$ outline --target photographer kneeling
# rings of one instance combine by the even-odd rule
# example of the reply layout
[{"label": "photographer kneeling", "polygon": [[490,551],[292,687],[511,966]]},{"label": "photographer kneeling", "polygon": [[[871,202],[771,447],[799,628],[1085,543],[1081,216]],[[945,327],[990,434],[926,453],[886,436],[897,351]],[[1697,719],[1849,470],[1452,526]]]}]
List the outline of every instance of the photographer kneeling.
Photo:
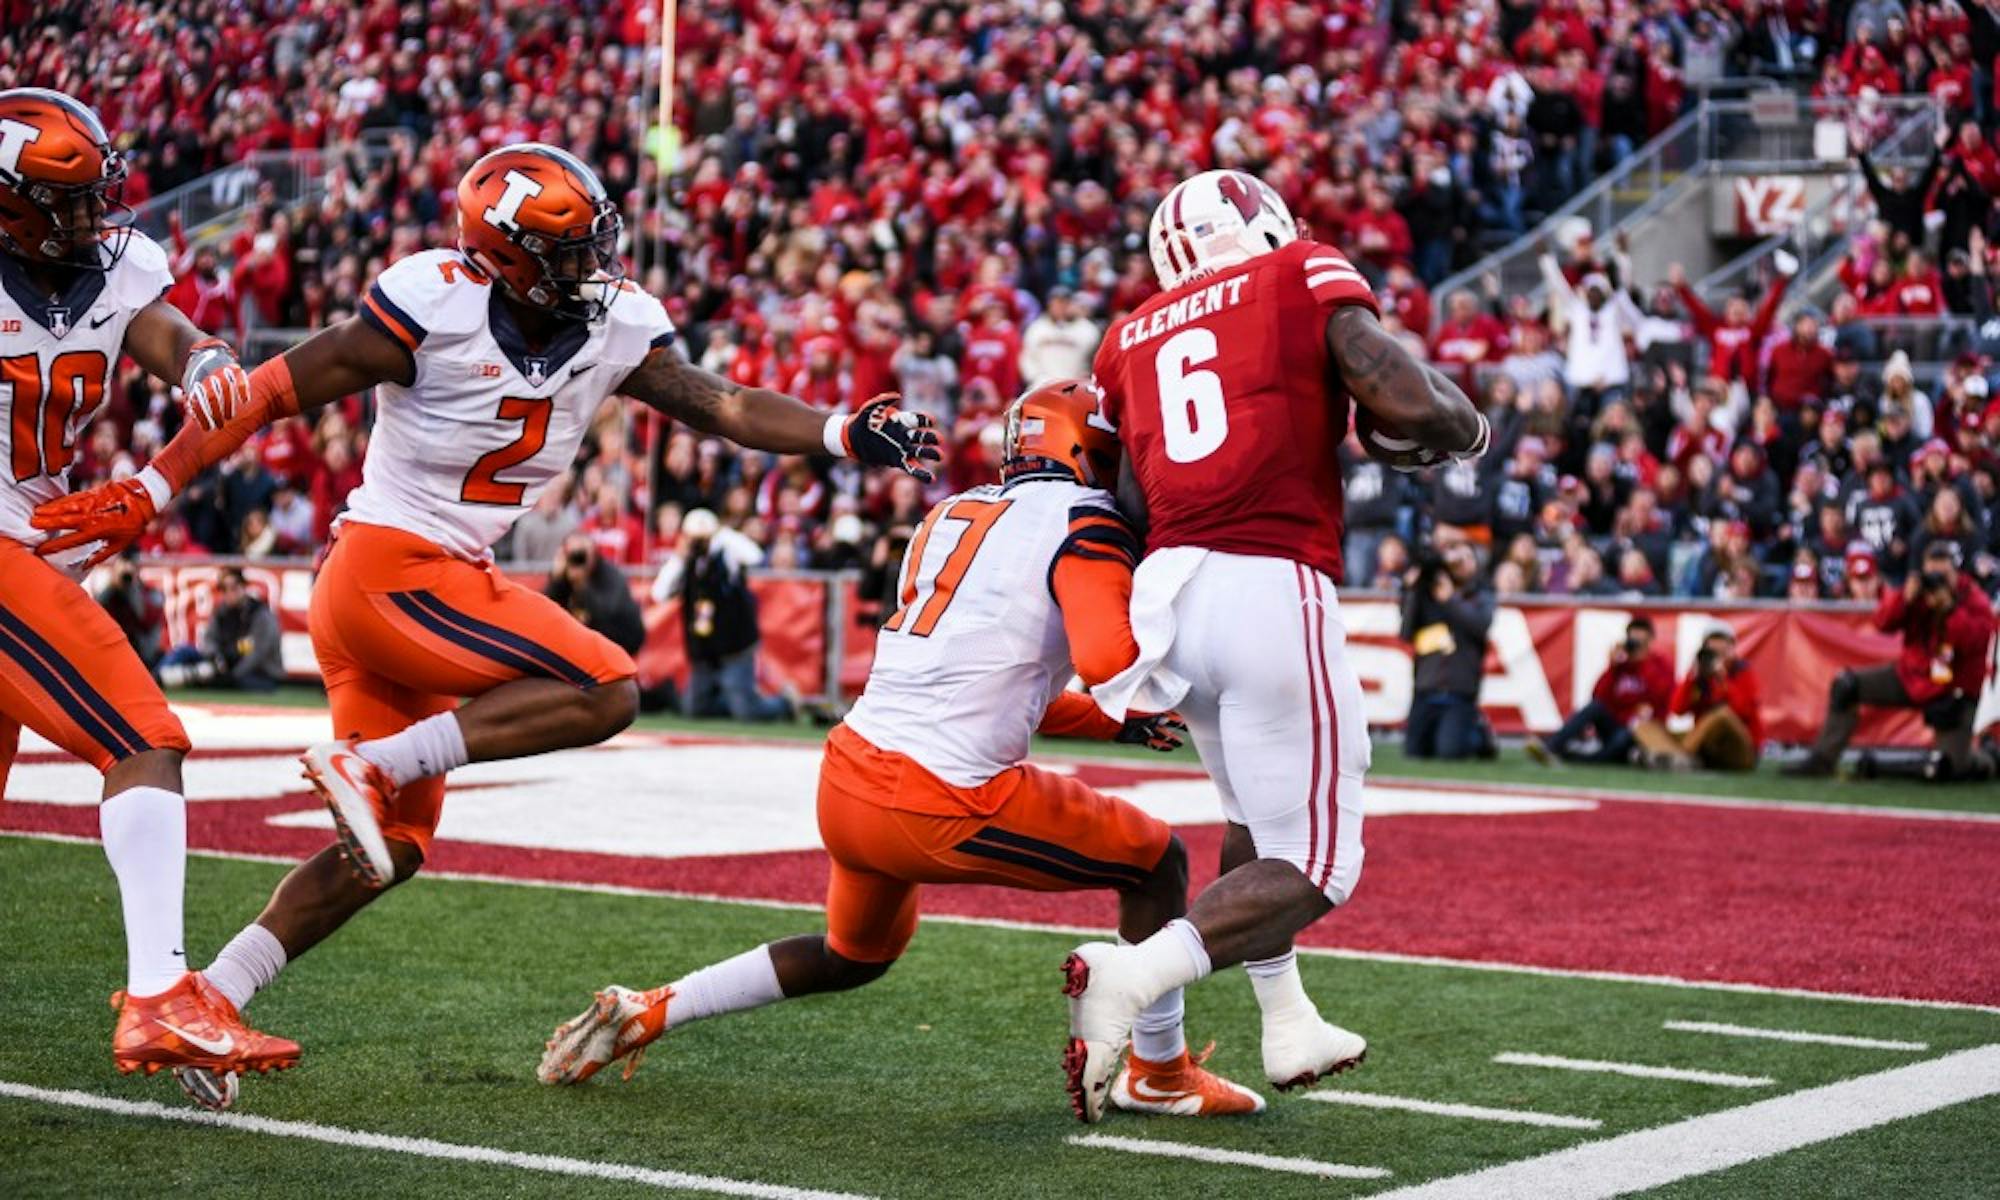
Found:
[{"label": "photographer kneeling", "polygon": [[1913,571],[1901,589],[1885,592],[1874,618],[1878,629],[1902,634],[1902,650],[1894,663],[1840,673],[1831,685],[1825,725],[1808,758],[1785,769],[1787,776],[1826,776],[1834,774],[1857,725],[1860,705],[1918,708],[1935,735],[1936,750],[1925,773],[1932,778],[1980,780],[1996,774],[1993,756],[1973,749],[1973,726],[1995,628],[1995,616],[1989,599],[1954,562],[1955,543],[1939,541],[1925,548],[1919,571]]},{"label": "photographer kneeling", "polygon": [[1674,735],[1659,720],[1641,720],[1633,731],[1651,766],[1685,770],[1698,765],[1710,770],[1745,772],[1756,769],[1763,741],[1758,682],[1749,662],[1737,655],[1734,632],[1723,627],[1705,636],[1693,666],[1675,689],[1668,710],[1674,715],[1693,715],[1696,723],[1685,735]]},{"label": "photographer kneeling", "polygon": [[1451,544],[1439,555],[1424,552],[1406,577],[1401,608],[1401,636],[1415,651],[1413,696],[1405,739],[1407,757],[1450,760],[1494,756],[1494,740],[1477,703],[1495,605],[1494,594],[1483,586],[1476,554],[1468,543]]}]

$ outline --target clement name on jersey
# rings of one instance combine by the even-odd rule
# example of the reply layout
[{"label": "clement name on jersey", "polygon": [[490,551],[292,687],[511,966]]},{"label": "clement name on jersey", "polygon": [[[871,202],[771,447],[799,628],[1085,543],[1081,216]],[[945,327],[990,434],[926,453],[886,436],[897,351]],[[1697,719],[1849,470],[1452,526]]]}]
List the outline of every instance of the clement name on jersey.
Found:
[{"label": "clement name on jersey", "polygon": [[1325,343],[1326,315],[1350,304],[1380,312],[1365,279],[1338,251],[1319,243],[1298,241],[1156,296],[1108,331],[1094,362],[1094,380],[1104,396],[1103,414],[1121,433],[1133,472],[1148,502],[1148,548],[1186,546],[1299,560],[1337,580],[1341,575],[1342,493],[1337,449],[1348,432],[1350,406]]}]

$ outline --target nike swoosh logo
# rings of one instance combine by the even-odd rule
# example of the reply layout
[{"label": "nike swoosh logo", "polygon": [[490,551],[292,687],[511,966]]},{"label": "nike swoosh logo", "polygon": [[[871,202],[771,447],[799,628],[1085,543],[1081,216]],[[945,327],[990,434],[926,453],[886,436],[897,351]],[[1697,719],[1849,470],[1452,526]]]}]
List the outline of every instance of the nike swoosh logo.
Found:
[{"label": "nike swoosh logo", "polygon": [[1129,1089],[1135,1098],[1144,1101],[1160,1103],[1172,1103],[1184,1098],[1188,1093],[1173,1091],[1161,1091],[1155,1089],[1141,1077],[1134,1076],[1129,1083]]},{"label": "nike swoosh logo", "polygon": [[89,323],[92,329],[99,328],[113,318],[116,315],[108,313],[100,317],[92,319]]},{"label": "nike swoosh logo", "polygon": [[178,1036],[190,1044],[211,1054],[226,1055],[234,1049],[234,1036],[225,1032],[220,1040],[203,1037],[162,1019],[158,1021],[162,1028]]},{"label": "nike swoosh logo", "polygon": [[582,374],[595,368],[595,363],[571,368],[568,378],[573,379]]},{"label": "nike swoosh logo", "polygon": [[336,755],[329,759],[329,765],[333,770],[348,786],[365,795],[366,789],[364,783],[355,779],[349,772],[346,755]]}]

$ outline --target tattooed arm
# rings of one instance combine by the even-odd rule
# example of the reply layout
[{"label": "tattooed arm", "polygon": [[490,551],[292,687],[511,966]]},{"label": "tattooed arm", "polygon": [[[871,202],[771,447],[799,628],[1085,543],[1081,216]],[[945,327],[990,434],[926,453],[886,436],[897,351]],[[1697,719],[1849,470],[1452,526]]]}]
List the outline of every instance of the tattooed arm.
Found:
[{"label": "tattooed arm", "polygon": [[1365,308],[1345,305],[1328,318],[1325,341],[1345,388],[1361,405],[1427,449],[1467,458],[1483,452],[1490,435],[1486,422],[1461,390],[1435,369],[1416,359]]},{"label": "tattooed arm", "polygon": [[938,439],[927,416],[897,412],[894,395],[877,396],[853,415],[829,415],[775,390],[743,387],[694,365],[669,347],[655,351],[624,380],[619,391],[704,433],[716,434],[745,447],[787,454],[830,454],[851,457],[874,466],[897,466],[927,482],[933,477],[923,463],[939,461]]}]

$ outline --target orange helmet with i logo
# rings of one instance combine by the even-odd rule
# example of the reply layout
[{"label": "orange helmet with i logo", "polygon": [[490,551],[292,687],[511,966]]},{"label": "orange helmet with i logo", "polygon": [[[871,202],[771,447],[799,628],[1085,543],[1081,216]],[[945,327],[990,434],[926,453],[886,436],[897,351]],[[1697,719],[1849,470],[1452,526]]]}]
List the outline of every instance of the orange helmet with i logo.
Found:
[{"label": "orange helmet with i logo", "polygon": [[468,170],[458,186],[461,249],[479,270],[498,280],[509,293],[526,304],[575,319],[596,321],[607,311],[624,269],[616,251],[624,224],[616,206],[593,171],[568,152],[544,143],[526,143],[490,151]]},{"label": "orange helmet with i logo", "polygon": [[1092,488],[1114,489],[1122,453],[1117,434],[1100,413],[1101,394],[1088,382],[1080,380],[1054,380],[1033,388],[1014,401],[1005,414],[1002,475],[1006,481],[1032,474],[1060,474]]},{"label": "orange helmet with i logo", "polygon": [[108,270],[122,255],[130,231],[110,218],[130,214],[119,198],[128,169],[94,110],[67,94],[39,87],[0,90],[0,250],[25,258],[92,270]]}]

